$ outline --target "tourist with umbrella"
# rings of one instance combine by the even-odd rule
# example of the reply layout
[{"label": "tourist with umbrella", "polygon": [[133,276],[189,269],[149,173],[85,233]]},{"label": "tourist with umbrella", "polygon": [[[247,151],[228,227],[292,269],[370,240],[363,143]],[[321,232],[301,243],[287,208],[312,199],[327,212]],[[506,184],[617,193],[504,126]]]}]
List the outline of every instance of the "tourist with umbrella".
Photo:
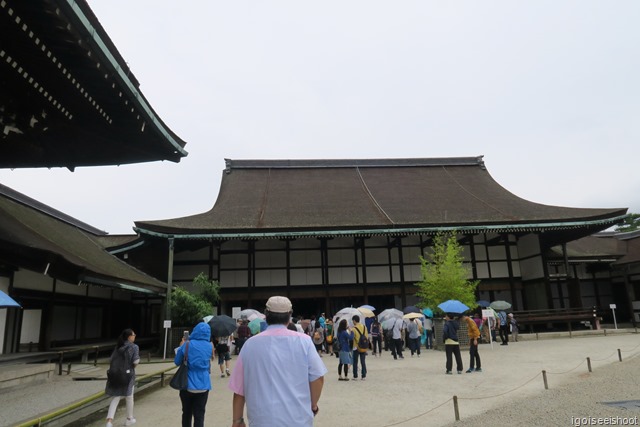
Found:
[{"label": "tourist with umbrella", "polygon": [[426,349],[433,349],[434,328],[433,321],[433,312],[430,308],[426,308],[421,312],[425,315],[423,327],[423,336],[424,340],[423,340]]},{"label": "tourist with umbrella", "polygon": [[452,355],[453,357],[455,354],[457,373],[461,374],[463,370],[463,366],[460,349],[458,334],[459,326],[454,313],[447,313],[445,316],[445,323],[443,329],[443,338],[445,346],[446,358],[446,374],[452,374]]},{"label": "tourist with umbrella", "polygon": [[505,310],[511,308],[511,304],[505,301],[498,300],[500,301],[495,301],[490,304],[490,307],[495,310],[498,310],[499,332],[500,337],[502,342],[501,345],[508,345],[509,337],[508,338],[509,330],[509,321],[506,314]]},{"label": "tourist with umbrella", "polygon": [[409,312],[402,317],[407,320],[406,327],[406,334],[408,346],[411,352],[411,357],[413,357],[416,352],[419,358],[420,356],[420,337],[423,329],[421,320],[420,319],[424,317],[422,313],[413,312]]},{"label": "tourist with umbrella", "polygon": [[232,335],[237,328],[237,322],[232,318],[226,315],[219,315],[213,317],[208,323],[210,327],[211,331],[211,335],[215,337],[224,337]]}]

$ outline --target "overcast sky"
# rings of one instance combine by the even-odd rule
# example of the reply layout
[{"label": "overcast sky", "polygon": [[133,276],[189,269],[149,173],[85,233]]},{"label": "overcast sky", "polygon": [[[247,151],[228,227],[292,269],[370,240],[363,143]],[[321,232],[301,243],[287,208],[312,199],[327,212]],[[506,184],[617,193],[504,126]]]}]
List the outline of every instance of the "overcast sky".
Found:
[{"label": "overcast sky", "polygon": [[225,159],[380,158],[483,156],[488,171],[499,184],[522,198],[543,204],[580,207],[629,207],[631,212],[640,212],[640,184],[638,164],[640,146],[640,2],[636,1],[416,1],[235,1],[95,0],[88,2],[142,86],[142,91],[163,121],[187,143],[188,156],[179,163],[163,162],[112,167],[40,170],[0,170],[0,182],[111,234],[132,233],[133,221],[174,218],[208,211],[216,201]]}]

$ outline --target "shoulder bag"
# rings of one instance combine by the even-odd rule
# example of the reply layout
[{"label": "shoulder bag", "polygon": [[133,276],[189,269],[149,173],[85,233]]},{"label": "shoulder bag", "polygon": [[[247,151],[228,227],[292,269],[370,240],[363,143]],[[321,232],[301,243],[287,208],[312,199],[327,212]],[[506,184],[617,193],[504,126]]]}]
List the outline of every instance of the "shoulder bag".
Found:
[{"label": "shoulder bag", "polygon": [[182,364],[178,368],[178,369],[172,378],[170,382],[170,387],[177,390],[187,390],[188,386],[188,354],[189,342],[187,341],[185,348],[185,352]]}]

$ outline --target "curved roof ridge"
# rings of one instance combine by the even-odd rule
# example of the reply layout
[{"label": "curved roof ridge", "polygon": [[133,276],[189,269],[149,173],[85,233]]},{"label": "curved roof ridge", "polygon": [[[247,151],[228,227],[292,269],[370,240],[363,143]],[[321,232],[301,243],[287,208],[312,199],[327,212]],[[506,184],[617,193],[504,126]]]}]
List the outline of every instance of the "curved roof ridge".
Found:
[{"label": "curved roof ridge", "polygon": [[272,169],[276,168],[285,169],[308,168],[356,168],[379,167],[414,167],[437,166],[480,166],[484,168],[483,155],[472,157],[453,157],[431,158],[394,158],[372,159],[278,159],[274,160],[262,159],[257,159],[235,160],[225,158],[226,167],[225,172],[229,173],[234,169],[263,169],[267,168]]}]

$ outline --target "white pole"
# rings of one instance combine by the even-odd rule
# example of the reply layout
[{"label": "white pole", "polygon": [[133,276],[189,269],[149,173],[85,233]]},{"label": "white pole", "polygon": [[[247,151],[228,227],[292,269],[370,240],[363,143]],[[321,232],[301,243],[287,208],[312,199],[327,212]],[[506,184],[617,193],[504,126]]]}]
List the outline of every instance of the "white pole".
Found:
[{"label": "white pole", "polygon": [[164,345],[163,360],[167,359],[166,358],[167,344],[167,340],[168,330],[169,329],[165,328],[165,334]]},{"label": "white pole", "polygon": [[614,328],[617,329],[617,324],[615,312],[615,308],[612,308],[613,317],[614,321]]}]

